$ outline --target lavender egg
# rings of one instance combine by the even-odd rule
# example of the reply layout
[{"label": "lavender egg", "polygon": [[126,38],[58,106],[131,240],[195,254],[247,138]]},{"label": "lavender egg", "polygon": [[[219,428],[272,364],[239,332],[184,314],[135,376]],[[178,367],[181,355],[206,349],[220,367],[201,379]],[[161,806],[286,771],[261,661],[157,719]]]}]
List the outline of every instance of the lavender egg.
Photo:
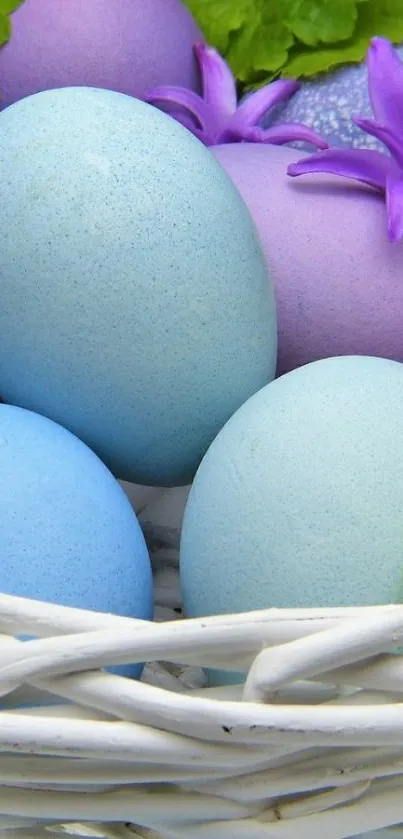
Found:
[{"label": "lavender egg", "polygon": [[264,249],[271,266],[277,305],[279,350],[277,372],[281,374],[306,363],[330,356],[360,354],[403,360],[403,252],[401,247],[388,241],[384,198],[369,188],[331,175],[315,175],[294,179],[287,176],[287,165],[301,158],[301,153],[289,148],[252,144],[233,144],[212,148],[213,154],[233,180],[245,201],[257,226]]},{"label": "lavender egg", "polygon": [[[265,126],[287,122],[306,123],[326,139],[330,146],[376,149],[384,150],[383,146],[374,138],[364,132],[351,121],[354,116],[372,116],[368,92],[368,79],[366,63],[344,66],[334,71],[319,76],[311,80],[302,82],[301,87],[285,104],[277,107],[266,121]],[[397,47],[397,52],[403,59],[403,47]],[[305,149],[312,153],[312,148],[306,145]],[[298,148],[305,147],[301,143]]]},{"label": "lavender egg", "polygon": [[197,75],[192,50],[193,43],[202,37],[194,20],[180,0],[81,0],[25,0],[11,16],[12,30],[11,40],[0,48],[0,105],[4,107],[28,95],[51,88],[80,85],[108,88],[135,96],[141,97],[151,88],[160,84],[182,85],[193,88],[197,85]]}]

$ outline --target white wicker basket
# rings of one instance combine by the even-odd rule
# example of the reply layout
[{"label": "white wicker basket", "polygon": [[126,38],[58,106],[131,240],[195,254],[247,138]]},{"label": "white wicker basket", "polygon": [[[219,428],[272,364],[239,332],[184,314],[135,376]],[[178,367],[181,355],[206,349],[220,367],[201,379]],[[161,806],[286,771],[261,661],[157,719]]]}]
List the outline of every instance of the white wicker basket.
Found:
[{"label": "white wicker basket", "polygon": [[[0,713],[0,836],[42,839],[59,833],[120,839],[138,837],[177,839],[341,839],[403,823],[403,659],[388,652],[403,640],[403,607],[392,606],[363,609],[276,610],[204,619],[149,623],[86,612],[5,596],[0,596],[0,692],[4,709]],[[175,540],[167,547],[156,539],[153,548],[161,619],[177,606],[177,594],[171,584],[177,559]],[[201,667],[249,671],[244,685],[216,688],[200,687]],[[107,665],[142,661],[167,663],[147,668],[141,683],[100,671]],[[403,835],[398,828],[372,835],[381,838]],[[18,641],[20,635],[38,636],[36,640]]]}]

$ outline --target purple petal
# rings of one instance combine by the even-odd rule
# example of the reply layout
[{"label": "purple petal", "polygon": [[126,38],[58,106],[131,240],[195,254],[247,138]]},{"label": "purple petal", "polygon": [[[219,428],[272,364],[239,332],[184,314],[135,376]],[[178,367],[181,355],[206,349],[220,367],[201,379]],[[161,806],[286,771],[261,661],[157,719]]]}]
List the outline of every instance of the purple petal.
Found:
[{"label": "purple petal", "polygon": [[258,127],[247,130],[249,136],[244,136],[244,139],[252,142],[269,143],[267,144],[281,145],[296,141],[300,141],[307,142],[320,149],[329,149],[328,143],[318,134],[307,126],[297,123],[286,123],[266,129],[262,129]]},{"label": "purple petal", "polygon": [[377,138],[389,151],[400,168],[403,168],[403,144],[395,134],[392,129],[385,125],[381,125],[370,119],[359,117],[355,117],[353,120],[355,124],[368,134]]},{"label": "purple petal", "polygon": [[386,187],[386,202],[388,222],[388,234],[390,242],[399,242],[403,237],[403,177],[390,173],[387,178]]},{"label": "purple petal", "polygon": [[373,187],[383,192],[386,188],[386,181],[388,176],[395,168],[392,160],[378,151],[361,149],[345,149],[333,148],[314,154],[289,165],[287,172],[291,177],[314,173],[325,173],[357,180]]},{"label": "purple petal", "polygon": [[263,87],[245,99],[238,107],[235,113],[227,124],[228,131],[236,131],[241,130],[245,127],[252,127],[259,123],[268,111],[277,104],[287,99],[299,89],[300,85],[297,81],[284,79],[273,82]]},{"label": "purple petal", "polygon": [[208,145],[208,137],[202,128],[198,128],[193,117],[189,114],[184,113],[179,111],[172,110],[166,110],[167,115],[168,115],[182,125],[189,131],[193,134],[202,142],[206,145]]},{"label": "purple petal", "polygon": [[228,65],[215,49],[202,42],[194,45],[194,50],[200,69],[203,87],[203,98],[206,103],[214,108],[223,116],[227,117],[235,112],[237,105],[237,94],[235,80],[233,75]]},{"label": "purple petal", "polygon": [[166,86],[155,87],[149,94],[144,97],[145,101],[158,107],[166,108],[170,112],[174,111],[177,112],[178,108],[183,109],[196,119],[201,128],[205,128],[210,121],[211,117],[210,110],[208,106],[200,96],[192,91],[182,87]]},{"label": "purple petal", "polygon": [[403,65],[396,51],[388,40],[382,37],[375,37],[371,41],[367,56],[368,78],[368,88],[372,109],[377,122],[388,126],[398,135],[403,132]]}]

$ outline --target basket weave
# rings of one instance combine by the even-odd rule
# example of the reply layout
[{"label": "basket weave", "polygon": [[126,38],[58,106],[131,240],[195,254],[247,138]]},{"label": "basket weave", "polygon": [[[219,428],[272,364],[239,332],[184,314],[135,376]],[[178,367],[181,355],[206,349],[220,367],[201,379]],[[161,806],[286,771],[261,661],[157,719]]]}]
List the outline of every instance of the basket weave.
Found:
[{"label": "basket weave", "polygon": [[[173,839],[340,839],[403,823],[403,659],[388,652],[403,641],[403,606],[348,609],[270,610],[240,615],[153,623],[97,614],[0,595],[0,692],[3,710],[0,714],[0,836],[45,839],[57,834],[122,838]],[[160,685],[138,682],[100,671],[108,665],[147,661],[168,663],[160,671]],[[220,688],[188,687],[200,667],[247,671],[245,684]],[[172,547],[165,554],[168,566],[164,571],[163,550],[156,551],[157,595],[163,615],[172,607],[163,576],[173,574]],[[376,834],[377,839],[402,835],[398,829]],[[21,636],[36,636],[35,640],[17,640]],[[147,667],[148,680],[157,672]]]}]

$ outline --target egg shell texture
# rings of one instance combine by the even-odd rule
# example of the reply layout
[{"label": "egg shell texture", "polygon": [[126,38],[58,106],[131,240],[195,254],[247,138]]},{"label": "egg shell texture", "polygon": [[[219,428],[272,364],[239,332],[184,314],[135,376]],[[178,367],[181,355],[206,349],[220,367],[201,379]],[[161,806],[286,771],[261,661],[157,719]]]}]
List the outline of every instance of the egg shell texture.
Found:
[{"label": "egg shell texture", "polygon": [[[57,424],[32,412],[17,407],[0,404],[0,518],[1,592],[50,602],[62,605],[151,620],[153,613],[153,599],[151,567],[143,534],[130,504],[122,488],[95,454],[73,435]],[[137,666],[129,670],[134,675],[140,670]]]},{"label": "egg shell texture", "polygon": [[[276,107],[265,121],[266,127],[275,124],[301,122],[310,126],[327,140],[330,146],[375,149],[384,151],[384,147],[377,140],[360,129],[352,120],[354,116],[373,117],[368,94],[368,76],[366,63],[355,65],[347,65],[309,80],[303,81],[300,88],[287,102]],[[403,59],[403,47],[397,47],[397,54]],[[306,146],[307,151],[312,151],[312,146]],[[299,148],[304,147],[302,143],[297,143]]]},{"label": "egg shell texture", "polygon": [[289,163],[300,159],[302,154],[290,148],[251,144],[235,144],[214,147],[213,153],[239,189],[257,226],[264,249],[271,266],[276,296],[278,324],[278,373],[284,373],[300,365],[322,358],[336,355],[363,354],[403,360],[403,251],[401,246],[388,242],[385,202],[375,191],[347,180],[326,175],[315,175],[292,179],[286,174]]},{"label": "egg shell texture", "polygon": [[141,97],[154,85],[169,84],[197,87],[198,77],[191,46],[202,36],[190,13],[179,0],[71,0],[25,0],[11,16],[12,36],[8,43],[0,48],[0,105],[4,107],[26,96],[43,90],[65,86],[84,85],[102,87]]},{"label": "egg shell texture", "polygon": [[322,360],[289,373],[262,389],[237,411],[216,438],[202,462],[192,486],[184,516],[180,557],[182,589],[187,616],[198,616],[275,607],[295,608],[371,605],[403,601],[403,422],[403,365],[388,360],[363,357],[344,357]]},{"label": "egg shell texture", "polygon": [[2,170],[0,216],[3,231],[0,270],[0,393],[7,401],[43,414],[67,427],[94,449],[117,477],[150,485],[185,484],[190,480],[210,442],[235,409],[274,376],[276,360],[276,321],[273,288],[253,222],[235,187],[208,150],[174,120],[144,102],[113,92],[82,87],[43,92],[14,104],[0,114],[0,165]]}]

